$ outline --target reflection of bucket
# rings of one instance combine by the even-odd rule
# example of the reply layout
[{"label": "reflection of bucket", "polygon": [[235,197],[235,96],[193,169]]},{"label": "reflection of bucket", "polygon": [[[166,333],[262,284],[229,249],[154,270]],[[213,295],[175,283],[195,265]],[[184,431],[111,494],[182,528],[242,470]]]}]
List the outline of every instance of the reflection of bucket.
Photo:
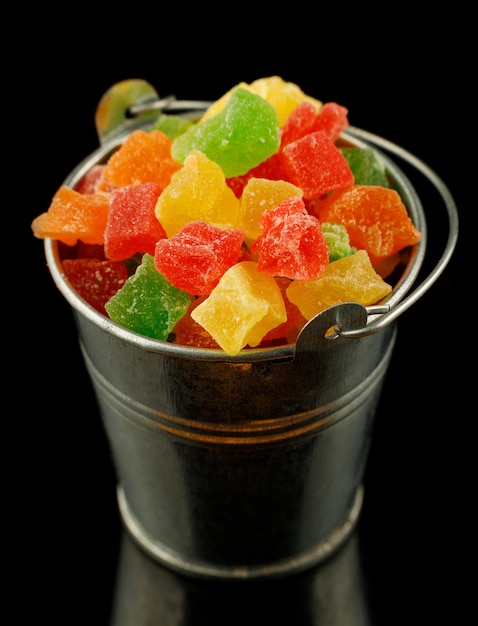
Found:
[{"label": "reflection of bucket", "polygon": [[[293,572],[320,561],[345,541],[357,521],[362,501],[362,483],[376,405],[393,348],[396,331],[392,305],[409,306],[403,298],[419,272],[425,250],[426,230],[422,208],[411,184],[395,164],[386,160],[388,171],[424,238],[405,259],[404,270],[390,298],[381,306],[367,308],[350,302],[329,308],[308,323],[293,346],[242,351],[233,358],[218,350],[195,349],[145,338],[120,327],[91,309],[71,288],[61,272],[61,246],[49,239],[45,243],[47,259],[54,281],[73,308],[83,354],[97,397],[117,472],[119,508],[126,527],[148,554],[177,570],[196,575],[232,578],[248,578]],[[74,185],[84,172],[111,152],[112,146],[104,146],[81,164],[64,183]],[[422,293],[418,289],[410,302]]]},{"label": "reflection of bucket", "polygon": [[248,581],[239,585],[225,581],[193,579],[179,575],[148,558],[131,540],[125,532],[122,536],[113,601],[110,626],[122,626],[159,624],[163,626],[191,625],[226,626],[269,624],[344,626],[372,626],[372,612],[368,602],[363,565],[361,561],[358,536],[355,531],[346,543],[323,564],[309,569],[297,575],[265,580]]}]

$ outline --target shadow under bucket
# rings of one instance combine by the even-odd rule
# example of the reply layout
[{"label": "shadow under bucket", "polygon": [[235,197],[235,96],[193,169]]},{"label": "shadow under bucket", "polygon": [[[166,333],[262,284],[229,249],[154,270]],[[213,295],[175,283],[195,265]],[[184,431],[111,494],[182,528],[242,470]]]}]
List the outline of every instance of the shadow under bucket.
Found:
[{"label": "shadow under bucket", "polygon": [[[236,579],[274,576],[298,571],[322,561],[348,538],[358,519],[362,504],[362,484],[376,408],[395,341],[397,316],[417,300],[439,275],[454,249],[457,229],[453,203],[440,180],[438,186],[450,214],[450,237],[444,254],[433,274],[405,299],[421,268],[426,247],[426,226],[421,203],[405,174],[383,154],[389,174],[423,237],[404,257],[403,270],[388,300],[373,308],[349,302],[332,307],[312,319],[302,330],[295,345],[273,348],[244,350],[232,358],[219,350],[197,349],[145,338],[125,329],[95,311],[75,293],[62,273],[60,244],[46,239],[45,250],[52,277],[74,311],[82,352],[98,401],[117,475],[119,509],[126,528],[147,554],[173,569],[190,575]],[[65,182],[72,187],[90,167],[110,153],[114,146],[106,145],[82,162]],[[346,137],[355,145],[368,145],[373,136],[351,128]]]}]

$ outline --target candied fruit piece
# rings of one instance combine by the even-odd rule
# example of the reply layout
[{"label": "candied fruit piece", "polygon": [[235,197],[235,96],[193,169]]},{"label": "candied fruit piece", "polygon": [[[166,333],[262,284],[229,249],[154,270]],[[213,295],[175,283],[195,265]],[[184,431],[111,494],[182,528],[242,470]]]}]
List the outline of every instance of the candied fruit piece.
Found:
[{"label": "candied fruit piece", "polygon": [[281,145],[282,147],[310,133],[320,130],[324,131],[330,139],[334,142],[338,139],[342,131],[346,129],[349,125],[348,120],[348,109],[336,103],[332,102],[325,103],[318,113],[316,109],[310,102],[305,101],[300,103],[287,119],[282,130]]},{"label": "candied fruit piece", "polygon": [[95,309],[104,315],[106,315],[105,304],[124,284],[128,277],[126,266],[122,262],[118,261],[105,260],[92,258],[81,258],[77,259],[63,259],[62,266],[65,275],[68,280],[77,293]]},{"label": "candied fruit piece", "polygon": [[158,240],[167,236],[165,232],[155,215],[155,208],[157,200],[161,192],[161,187],[155,183],[146,183],[135,185],[130,185],[116,189],[110,193],[110,207],[105,234],[105,256],[112,260],[124,260],[138,253],[143,253],[147,252],[154,255],[155,247]]},{"label": "candied fruit piece", "polygon": [[145,253],[140,264],[133,275],[129,277],[121,289],[105,304],[105,308],[111,320],[132,331],[154,339],[167,340],[178,320],[187,312],[191,302],[190,295],[174,287],[155,269],[153,256]]},{"label": "candied fruit piece", "polygon": [[307,321],[301,313],[299,309],[295,304],[291,302],[287,296],[286,291],[292,281],[285,277],[276,277],[276,281],[281,291],[285,305],[287,317],[286,321],[272,329],[264,336],[259,346],[262,347],[278,345],[280,339],[282,345],[294,342],[300,329]]},{"label": "candied fruit piece", "polygon": [[187,346],[193,347],[215,349],[220,349],[219,345],[215,340],[199,323],[192,319],[190,312],[205,300],[206,296],[201,296],[194,300],[189,310],[176,324],[173,331],[174,339],[174,343]]},{"label": "candied fruit piece", "polygon": [[234,355],[247,345],[255,348],[271,329],[285,322],[287,318],[285,304],[279,287],[273,277],[259,272],[254,261],[243,261],[234,265],[225,272],[217,285],[208,297],[190,312],[192,319],[201,325],[217,342],[227,354]]},{"label": "candied fruit piece", "polygon": [[365,250],[359,250],[354,254],[328,264],[321,276],[317,280],[305,281],[293,281],[286,291],[287,296],[293,303],[297,305],[304,317],[309,320],[330,306],[344,302],[357,302],[365,306],[376,303],[392,292],[392,287],[383,280],[375,271]]},{"label": "candied fruit piece", "polygon": [[236,228],[239,211],[239,200],[234,193],[226,183],[224,174],[220,167],[200,151],[193,151],[187,157],[182,168],[172,176],[171,180],[158,199],[155,210],[155,215],[170,238],[188,223],[194,221],[203,221],[220,228]]},{"label": "candied fruit piece", "polygon": [[350,240],[350,244],[358,249],[366,249],[373,264],[386,257],[390,256],[408,246],[420,242],[421,234],[414,225],[400,196],[396,190],[379,186],[355,185],[342,193],[319,213],[318,217],[323,222],[337,222],[342,224],[346,227]]},{"label": "candied fruit piece", "polygon": [[316,131],[286,145],[281,152],[283,166],[289,181],[302,189],[306,199],[314,198],[334,190],[345,188],[353,184],[354,180],[352,172],[343,155],[324,131]]},{"label": "candied fruit piece", "polygon": [[346,229],[342,224],[331,222],[325,222],[320,225],[327,242],[329,253],[329,262],[335,261],[342,257],[349,256],[357,251],[354,247],[350,246],[350,241],[348,233]]},{"label": "candied fruit piece", "polygon": [[238,225],[239,228],[243,229],[246,239],[253,240],[257,239],[261,233],[260,220],[264,212],[276,206],[286,199],[295,196],[302,197],[303,194],[301,189],[292,184],[282,180],[271,180],[264,178],[254,178],[249,179],[243,191],[241,198]]},{"label": "candied fruit piece", "polygon": [[153,182],[157,184],[163,189],[169,184],[172,174],[180,168],[181,164],[175,161],[171,156],[171,150],[172,140],[159,130],[152,130],[148,132],[141,129],[135,129],[126,139],[119,149],[110,156],[103,171],[102,182],[98,184],[98,189],[103,191],[103,186],[108,192],[112,185],[118,187]]},{"label": "candied fruit piece", "polygon": [[241,254],[244,235],[242,230],[230,230],[218,228],[204,222],[190,222],[171,238],[162,239],[157,242],[155,252],[155,267],[173,286],[194,295],[208,295],[219,281],[224,272],[232,265],[237,262]]},{"label": "candied fruit piece", "polygon": [[257,266],[259,271],[275,276],[283,276],[293,279],[308,280],[316,278],[322,273],[329,260],[329,255],[327,242],[318,219],[307,212],[302,198],[295,196],[284,200],[278,205],[263,214],[260,221],[262,232],[251,247],[252,252],[258,251]]},{"label": "candied fruit piece", "polygon": [[33,220],[32,229],[35,236],[40,239],[51,238],[72,246],[79,240],[89,244],[103,244],[109,209],[109,203],[108,198],[101,194],[82,194],[63,184],[55,194],[47,211]]},{"label": "candied fruit piece", "polygon": [[354,180],[355,184],[370,185],[376,185],[384,187],[390,187],[390,182],[387,176],[385,164],[374,149],[370,148],[352,147],[348,147],[340,149],[351,169],[354,176]]},{"label": "candied fruit piece", "polygon": [[277,115],[273,107],[262,98],[244,89],[239,88],[233,92],[225,107],[215,116],[195,124],[188,129],[174,140],[171,151],[173,158],[182,163],[192,150],[199,150],[220,166],[227,178],[244,174],[279,150],[280,136]]},{"label": "candied fruit piece", "polygon": [[319,111],[322,106],[322,102],[304,93],[300,87],[294,83],[286,81],[280,76],[274,75],[268,77],[260,78],[249,84],[241,82],[232,88],[210,106],[205,112],[202,118],[204,120],[216,115],[222,110],[230,98],[232,93],[238,88],[246,89],[262,97],[273,106],[277,113],[280,127],[283,126],[287,118],[300,102],[306,101],[312,104],[315,110]]}]

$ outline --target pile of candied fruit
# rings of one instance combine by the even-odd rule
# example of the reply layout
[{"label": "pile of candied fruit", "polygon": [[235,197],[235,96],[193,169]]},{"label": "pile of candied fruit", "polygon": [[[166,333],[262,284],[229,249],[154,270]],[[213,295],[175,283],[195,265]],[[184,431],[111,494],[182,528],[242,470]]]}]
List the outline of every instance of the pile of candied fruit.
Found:
[{"label": "pile of candied fruit", "polygon": [[[307,95],[295,84],[274,76],[236,85],[208,107],[198,119],[161,112],[152,117],[147,127],[134,129],[104,162],[95,164],[73,188],[62,184],[47,209],[31,223],[35,237],[56,239],[61,247],[62,271],[72,287],[96,311],[129,330],[154,339],[203,348],[219,349],[232,356],[247,348],[292,344],[305,323],[331,305],[353,301],[366,306],[379,303],[393,291],[388,279],[409,248],[421,238],[399,193],[395,190],[379,154],[373,148],[356,146],[341,136],[349,125],[347,108],[334,102],[323,103]],[[119,100],[138,86],[134,80],[116,84],[98,105],[104,120],[113,117]]]}]

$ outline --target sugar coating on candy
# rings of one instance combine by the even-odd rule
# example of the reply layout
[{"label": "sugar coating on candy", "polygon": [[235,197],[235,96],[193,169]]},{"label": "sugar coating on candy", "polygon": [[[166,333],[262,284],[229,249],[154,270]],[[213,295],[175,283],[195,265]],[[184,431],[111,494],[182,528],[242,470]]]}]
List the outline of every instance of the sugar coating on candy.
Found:
[{"label": "sugar coating on candy", "polygon": [[104,237],[105,241],[105,256],[112,260],[124,260],[138,253],[143,253],[147,252],[153,255],[158,240],[167,236],[165,232],[155,215],[156,202],[162,191],[161,187],[155,183],[146,183],[135,185],[130,185],[113,190],[109,195],[110,205]]},{"label": "sugar coating on candy", "polygon": [[145,253],[135,273],[129,277],[121,289],[105,304],[105,308],[111,320],[132,331],[151,338],[161,340],[167,340],[176,323],[187,311],[191,303],[191,295],[175,288],[155,269],[153,256]]},{"label": "sugar coating on candy", "polygon": [[243,261],[234,265],[225,272],[218,284],[208,297],[191,312],[191,317],[207,331],[227,354],[234,355],[247,345],[253,347],[257,346],[269,331],[286,321],[287,315],[281,291],[274,278],[258,271],[254,261]]},{"label": "sugar coating on candy", "polygon": [[189,222],[175,236],[159,240],[156,245],[154,257],[156,269],[175,287],[194,295],[208,295],[218,283],[220,278],[228,268],[238,261],[241,253],[244,234],[242,230],[229,230],[215,227],[204,222]]},{"label": "sugar coating on candy", "polygon": [[174,140],[171,150],[172,157],[182,164],[191,150],[199,150],[220,166],[227,178],[243,174],[265,160],[277,151],[280,145],[280,134],[277,115],[274,109],[267,101],[245,89],[239,88],[233,92],[224,108],[215,116],[194,125]]},{"label": "sugar coating on candy", "polygon": [[178,115],[168,114],[161,113],[158,117],[151,128],[151,130],[158,130],[162,132],[172,140],[187,130],[194,123],[191,119],[182,117]]},{"label": "sugar coating on candy", "polygon": [[304,101],[297,106],[287,119],[282,130],[281,145],[282,147],[310,133],[320,130],[324,131],[330,139],[334,142],[338,139],[342,131],[346,129],[349,125],[348,118],[348,109],[334,102],[328,102],[323,105],[318,113],[316,109],[310,102]]},{"label": "sugar coating on candy", "polygon": [[356,302],[365,306],[377,303],[392,292],[392,287],[381,278],[375,271],[365,250],[359,250],[354,254],[328,264],[321,276],[317,280],[307,281],[293,281],[286,291],[287,296],[293,303],[297,305],[304,317],[309,320],[330,306],[344,302]]},{"label": "sugar coating on candy", "polygon": [[221,111],[229,100],[233,92],[238,88],[246,89],[260,96],[273,106],[278,116],[279,126],[282,128],[288,117],[297,106],[300,103],[305,101],[311,104],[317,113],[322,107],[322,102],[304,93],[298,85],[292,82],[286,81],[280,76],[274,75],[268,77],[260,78],[249,84],[245,82],[241,82],[234,86],[220,98],[211,104],[203,115],[202,120],[208,119]]},{"label": "sugar coating on candy", "polygon": [[343,189],[353,184],[354,180],[352,172],[341,152],[324,131],[316,131],[286,145],[282,151],[282,163],[290,182],[302,188],[305,199],[314,198],[337,189]]},{"label": "sugar coating on candy", "polygon": [[203,221],[220,228],[232,229],[236,228],[239,211],[239,200],[234,193],[226,183],[225,176],[220,166],[199,151],[193,151],[187,157],[182,168],[172,176],[169,184],[163,191],[158,199],[155,209],[155,215],[170,238],[191,221]]},{"label": "sugar coating on candy", "polygon": [[285,80],[278,76],[272,76],[254,80],[250,85],[251,90],[268,101],[274,108],[278,114],[279,124],[282,127],[287,118],[301,101],[306,101],[312,104],[318,112],[323,105],[321,101],[307,95],[303,91],[297,84]]},{"label": "sugar coating on candy", "polygon": [[245,239],[254,240],[261,234],[260,220],[264,212],[278,205],[283,200],[295,196],[302,197],[303,193],[300,188],[286,181],[280,180],[271,180],[264,178],[257,178],[253,177],[248,180],[243,190],[241,198],[238,224],[238,228],[244,229]]},{"label": "sugar coating on candy", "polygon": [[288,299],[287,294],[287,289],[290,285],[292,281],[285,277],[276,277],[275,279],[281,291],[286,309],[286,313],[287,317],[286,321],[267,332],[261,341],[260,347],[264,347],[268,345],[274,346],[286,343],[294,343],[300,330],[307,320],[304,317],[297,306]]},{"label": "sugar coating on candy", "polygon": [[106,315],[105,304],[124,284],[128,277],[126,266],[122,262],[98,259],[94,258],[81,258],[77,259],[64,259],[62,262],[62,268],[65,275],[71,285],[84,300],[101,314]]},{"label": "sugar coating on candy", "polygon": [[317,115],[313,127],[313,132],[320,130],[324,131],[330,139],[334,142],[338,140],[341,133],[349,127],[348,114],[348,109],[335,102],[326,102]]},{"label": "sugar coating on candy", "polygon": [[281,180],[285,181],[287,177],[283,168],[281,158],[280,152],[277,152],[254,168],[251,169],[246,173],[242,175],[229,178],[226,181],[228,185],[234,192],[237,197],[241,198],[246,185],[251,178],[261,178],[276,181]]},{"label": "sugar coating on candy", "polygon": [[316,108],[310,103],[306,102],[301,102],[296,108],[286,119],[282,129],[281,140],[281,147],[282,147],[300,138],[313,131],[313,125],[317,116]]},{"label": "sugar coating on candy", "polygon": [[421,234],[414,225],[409,215],[406,207],[397,191],[393,189],[366,185],[355,185],[342,193],[319,214],[319,219],[324,222],[338,222],[344,225],[349,235],[351,245],[359,249],[365,249],[369,254],[373,264],[379,259],[392,255],[405,247],[420,242]]},{"label": "sugar coating on candy", "polygon": [[379,157],[376,151],[372,148],[352,147],[346,147],[340,149],[351,169],[354,176],[354,184],[382,186],[383,187],[391,187],[390,182],[387,176],[384,162]]},{"label": "sugar coating on candy", "polygon": [[97,185],[102,176],[105,166],[104,164],[95,164],[90,168],[78,182],[74,187],[75,191],[82,194],[95,194]]},{"label": "sugar coating on candy", "polygon": [[130,134],[116,152],[111,155],[107,162],[103,172],[102,184],[108,192],[112,185],[118,187],[153,182],[157,184],[163,189],[167,186],[173,173],[179,169],[180,165],[171,156],[171,150],[172,140],[159,130],[152,130],[148,132],[138,128]]},{"label": "sugar coating on candy", "polygon": [[108,198],[100,194],[82,194],[63,184],[55,193],[47,212],[43,213],[33,220],[31,227],[35,236],[39,238],[51,238],[72,246],[79,240],[92,244],[104,244],[104,233],[107,221],[109,209]]},{"label": "sugar coating on candy", "polygon": [[358,250],[350,245],[350,241],[348,233],[346,229],[342,224],[331,222],[325,222],[321,224],[321,228],[327,242],[329,253],[329,262],[335,261],[342,257],[349,256]]},{"label": "sugar coating on candy", "polygon": [[293,279],[304,280],[316,279],[323,271],[329,260],[329,255],[327,243],[318,219],[307,212],[302,198],[294,196],[284,200],[278,205],[263,214],[260,221],[262,232],[250,249],[258,252],[257,267],[259,271],[275,276],[282,276]]},{"label": "sugar coating on candy", "polygon": [[[107,160],[93,166],[72,188],[61,187],[48,210],[31,223],[35,237],[58,239],[64,274],[74,289],[95,309],[129,330],[148,337],[189,346],[220,349],[232,356],[244,348],[278,346],[294,342],[305,322],[329,306],[346,301],[356,301],[366,306],[383,300],[393,289],[384,279],[403,261],[403,250],[421,239],[377,151],[336,142],[348,125],[348,110],[334,102],[323,103],[307,96],[298,86],[275,76],[239,84],[210,106],[199,122],[169,114],[149,112],[150,130],[134,130]],[[112,114],[123,123],[134,90],[152,94],[150,86],[130,81],[111,91]],[[101,126],[100,139],[111,120],[108,114]],[[100,114],[108,113],[101,102]]]}]

